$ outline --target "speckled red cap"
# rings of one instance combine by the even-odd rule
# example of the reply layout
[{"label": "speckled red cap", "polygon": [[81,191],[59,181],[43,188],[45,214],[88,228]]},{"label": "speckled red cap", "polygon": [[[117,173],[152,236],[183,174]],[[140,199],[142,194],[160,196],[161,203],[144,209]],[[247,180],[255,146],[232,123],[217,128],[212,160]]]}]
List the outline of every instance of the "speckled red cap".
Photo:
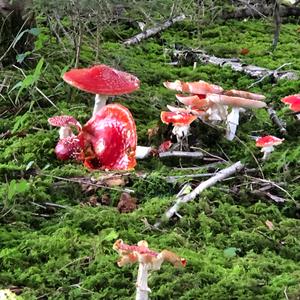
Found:
[{"label": "speckled red cap", "polygon": [[96,65],[90,68],[72,69],[64,74],[63,77],[64,80],[71,85],[81,90],[91,93],[95,94],[110,95],[119,95],[133,92],[139,88],[140,82],[138,78],[126,72],[120,71],[106,65],[102,64],[100,65]]}]

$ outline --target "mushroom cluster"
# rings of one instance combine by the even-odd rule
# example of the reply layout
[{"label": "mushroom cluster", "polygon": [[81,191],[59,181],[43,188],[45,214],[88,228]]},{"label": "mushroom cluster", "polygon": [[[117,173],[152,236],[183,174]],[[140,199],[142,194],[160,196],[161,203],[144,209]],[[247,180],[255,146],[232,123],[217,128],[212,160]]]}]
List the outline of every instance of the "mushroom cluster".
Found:
[{"label": "mushroom cluster", "polygon": [[[79,122],[70,116],[58,116],[47,119],[51,125],[61,127],[60,134],[60,138],[55,150],[58,159],[64,160],[71,159],[82,161],[87,168],[92,169],[127,170],[134,168],[136,164],[135,154],[137,139],[135,122],[129,110],[120,104],[110,104],[103,107],[82,127]],[[72,127],[76,127],[77,134],[73,133]],[[61,132],[67,132],[67,136]]]},{"label": "mushroom cluster", "polygon": [[[83,161],[85,166],[92,169],[127,170],[134,168],[136,164],[136,159],[137,139],[135,123],[131,114],[128,109],[119,104],[106,105],[106,100],[111,96],[131,93],[139,88],[140,82],[138,78],[126,72],[120,71],[106,65],[102,64],[88,68],[72,69],[63,75],[63,79],[71,85],[81,90],[91,93],[96,94],[92,118],[82,127],[76,119],[71,116],[58,116],[47,119],[51,126],[60,127],[59,134],[59,140],[56,146],[55,151],[57,158],[63,160],[72,159]],[[75,128],[78,134],[72,133]]]},{"label": "mushroom cluster", "polygon": [[168,250],[164,250],[159,253],[150,249],[147,242],[143,240],[138,242],[137,245],[129,245],[124,243],[123,240],[119,239],[114,243],[113,248],[115,250],[119,253],[120,257],[117,263],[119,267],[121,267],[127,264],[139,263],[138,275],[136,285],[136,300],[148,300],[148,293],[151,291],[148,286],[148,271],[155,270],[159,270],[161,266],[164,261],[170,262],[172,264],[176,267],[180,266],[185,267],[186,265],[186,260],[180,257],[174,253]]},{"label": "mushroom cluster", "polygon": [[[213,123],[220,122],[225,122],[227,126],[226,138],[229,140],[233,140],[239,121],[239,113],[246,108],[262,108],[266,106],[266,103],[262,101],[266,98],[262,95],[238,90],[232,90],[224,91],[222,87],[202,81],[192,82],[184,82],[177,80],[173,82],[165,82],[163,83],[166,88],[178,91],[182,93],[188,93],[191,95],[179,94],[176,95],[177,100],[185,106],[185,108],[179,107],[168,106],[169,112],[161,112],[161,119],[163,123],[172,123],[174,126],[173,132],[179,140],[182,136],[187,135],[189,126],[192,121],[198,118],[204,122],[209,122]],[[177,122],[180,126],[180,130],[178,127]]]}]

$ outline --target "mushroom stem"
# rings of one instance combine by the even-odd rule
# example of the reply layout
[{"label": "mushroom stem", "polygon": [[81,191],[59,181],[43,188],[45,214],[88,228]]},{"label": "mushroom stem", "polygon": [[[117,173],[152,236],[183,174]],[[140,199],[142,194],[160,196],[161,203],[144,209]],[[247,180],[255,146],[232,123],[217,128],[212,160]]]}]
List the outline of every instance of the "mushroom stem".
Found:
[{"label": "mushroom stem", "polygon": [[148,273],[149,267],[147,264],[143,263],[139,263],[138,275],[136,285],[136,300],[148,300],[148,293],[152,291],[150,289],[148,286],[148,282],[147,284],[148,278]]},{"label": "mushroom stem", "polygon": [[184,125],[179,126],[175,125],[172,131],[172,133],[176,136],[177,140],[177,142],[179,142],[183,139],[182,138],[188,135],[188,133],[190,125]]},{"label": "mushroom stem", "polygon": [[59,139],[63,139],[73,135],[72,129],[68,126],[62,126],[61,128],[60,126],[59,133]]},{"label": "mushroom stem", "polygon": [[227,140],[231,141],[234,139],[237,127],[239,124],[239,114],[241,110],[239,107],[233,107],[230,113],[228,114],[226,122],[227,122],[227,126],[226,137]]},{"label": "mushroom stem", "polygon": [[136,149],[136,159],[144,159],[148,157],[153,153],[154,149],[155,148],[144,146],[137,146]]},{"label": "mushroom stem", "polygon": [[264,154],[262,158],[263,161],[267,160],[267,159],[272,151],[274,151],[274,147],[272,146],[266,146],[268,147],[263,147],[261,151],[261,152],[265,153]]},{"label": "mushroom stem", "polygon": [[106,100],[107,102],[108,97],[109,96],[105,95],[96,94],[95,98],[95,102],[93,112],[93,116],[95,116],[100,109],[106,105]]}]

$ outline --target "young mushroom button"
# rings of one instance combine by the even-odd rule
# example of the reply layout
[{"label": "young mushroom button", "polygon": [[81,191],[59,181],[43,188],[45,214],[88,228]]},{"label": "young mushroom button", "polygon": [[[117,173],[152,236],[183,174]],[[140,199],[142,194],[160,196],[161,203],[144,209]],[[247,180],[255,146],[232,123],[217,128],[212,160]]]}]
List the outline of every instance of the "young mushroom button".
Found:
[{"label": "young mushroom button", "polygon": [[138,78],[126,72],[120,71],[106,65],[102,64],[87,68],[77,69],[73,69],[67,72],[63,75],[63,79],[72,86],[76,87],[81,90],[91,93],[96,94],[95,99],[95,103],[93,112],[93,116],[105,105],[109,95],[110,96],[125,94],[133,92],[139,88],[140,82]]}]

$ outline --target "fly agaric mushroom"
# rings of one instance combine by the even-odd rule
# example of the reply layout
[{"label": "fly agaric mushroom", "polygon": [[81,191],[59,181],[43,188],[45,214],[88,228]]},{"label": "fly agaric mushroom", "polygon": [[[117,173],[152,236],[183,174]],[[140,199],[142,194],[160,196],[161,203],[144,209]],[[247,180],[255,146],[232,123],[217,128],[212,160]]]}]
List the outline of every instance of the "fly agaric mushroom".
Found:
[{"label": "fly agaric mushroom", "polygon": [[81,90],[91,93],[96,94],[95,99],[95,103],[93,111],[93,116],[95,116],[100,109],[105,105],[108,98],[108,96],[118,95],[130,93],[138,89],[140,82],[138,78],[126,72],[120,71],[105,65],[101,64],[102,65],[97,65],[90,68],[72,69],[64,74],[63,77],[64,80],[71,85],[76,87]]},{"label": "fly agaric mushroom", "polygon": [[148,243],[145,241],[141,241],[136,245],[130,245],[126,244],[120,239],[114,243],[113,248],[115,250],[119,253],[120,257],[117,263],[119,267],[121,267],[127,264],[130,264],[138,262],[139,266],[137,279],[136,286],[136,300],[148,300],[148,293],[152,291],[148,288],[148,271],[153,270],[160,270],[161,265],[164,261],[168,261],[176,267],[180,266],[185,267],[186,265],[186,260],[178,256],[174,253],[168,250],[164,250],[159,253],[148,248]]},{"label": "fly agaric mushroom", "polygon": [[111,104],[103,107],[84,125],[80,134],[83,136],[84,144],[84,148],[87,153],[85,157],[85,164],[88,168],[95,169],[126,170],[133,169],[136,164],[135,154],[136,150],[137,139],[135,122],[129,110],[125,107],[119,104]]},{"label": "fly agaric mushroom", "polygon": [[274,146],[281,144],[284,140],[285,139],[281,139],[274,136],[268,135],[269,136],[260,137],[256,139],[256,146],[262,148],[261,150],[264,154],[262,158],[262,160],[266,160],[271,152],[274,151]]},{"label": "fly agaric mushroom", "polygon": [[127,170],[134,168],[136,164],[135,156],[136,144],[137,140],[135,123],[129,110],[120,104],[111,104],[105,106],[82,127],[75,119],[79,131],[78,136],[74,135],[61,139],[58,143],[55,149],[56,154],[59,159],[64,160],[71,158],[83,161],[85,166],[91,169]]},{"label": "fly agaric mushroom", "polygon": [[289,108],[296,113],[296,116],[299,121],[300,119],[300,94],[297,94],[293,95],[287,96],[281,99],[282,102],[289,105]]},{"label": "fly agaric mushroom", "polygon": [[161,114],[161,119],[163,123],[168,124],[172,123],[174,126],[172,133],[177,137],[177,141],[180,142],[182,138],[188,135],[189,128],[191,123],[198,117],[187,112],[170,112],[162,111]]},{"label": "fly agaric mushroom", "polygon": [[201,80],[200,81],[192,82],[184,82],[177,80],[173,82],[164,82],[163,84],[166,88],[186,93],[188,93],[200,95],[204,95],[208,93],[211,93],[218,94],[223,92],[223,88],[217,85],[211,84]]},{"label": "fly agaric mushroom", "polygon": [[59,132],[59,138],[62,139],[72,136],[73,134],[71,126],[75,126],[79,131],[81,130],[81,126],[80,124],[74,117],[66,115],[62,115],[64,116],[55,116],[48,119],[48,123],[53,126],[58,127],[60,127]]},{"label": "fly agaric mushroom", "polygon": [[[225,106],[227,114],[227,106],[231,106],[232,108],[230,113],[226,116],[227,128],[226,138],[231,141],[235,136],[236,129],[239,123],[239,115],[240,111],[244,108],[262,108],[266,106],[265,102],[259,101],[266,98],[262,95],[256,94],[243,91],[231,90],[231,91],[224,92],[230,95],[210,94],[206,94],[206,100],[215,104],[218,109],[222,108]],[[222,119],[224,119],[226,114],[223,113],[218,116]],[[247,96],[250,98],[243,98],[238,96]],[[218,111],[214,111],[215,114],[218,115]],[[228,96],[233,95],[235,96]]]}]

